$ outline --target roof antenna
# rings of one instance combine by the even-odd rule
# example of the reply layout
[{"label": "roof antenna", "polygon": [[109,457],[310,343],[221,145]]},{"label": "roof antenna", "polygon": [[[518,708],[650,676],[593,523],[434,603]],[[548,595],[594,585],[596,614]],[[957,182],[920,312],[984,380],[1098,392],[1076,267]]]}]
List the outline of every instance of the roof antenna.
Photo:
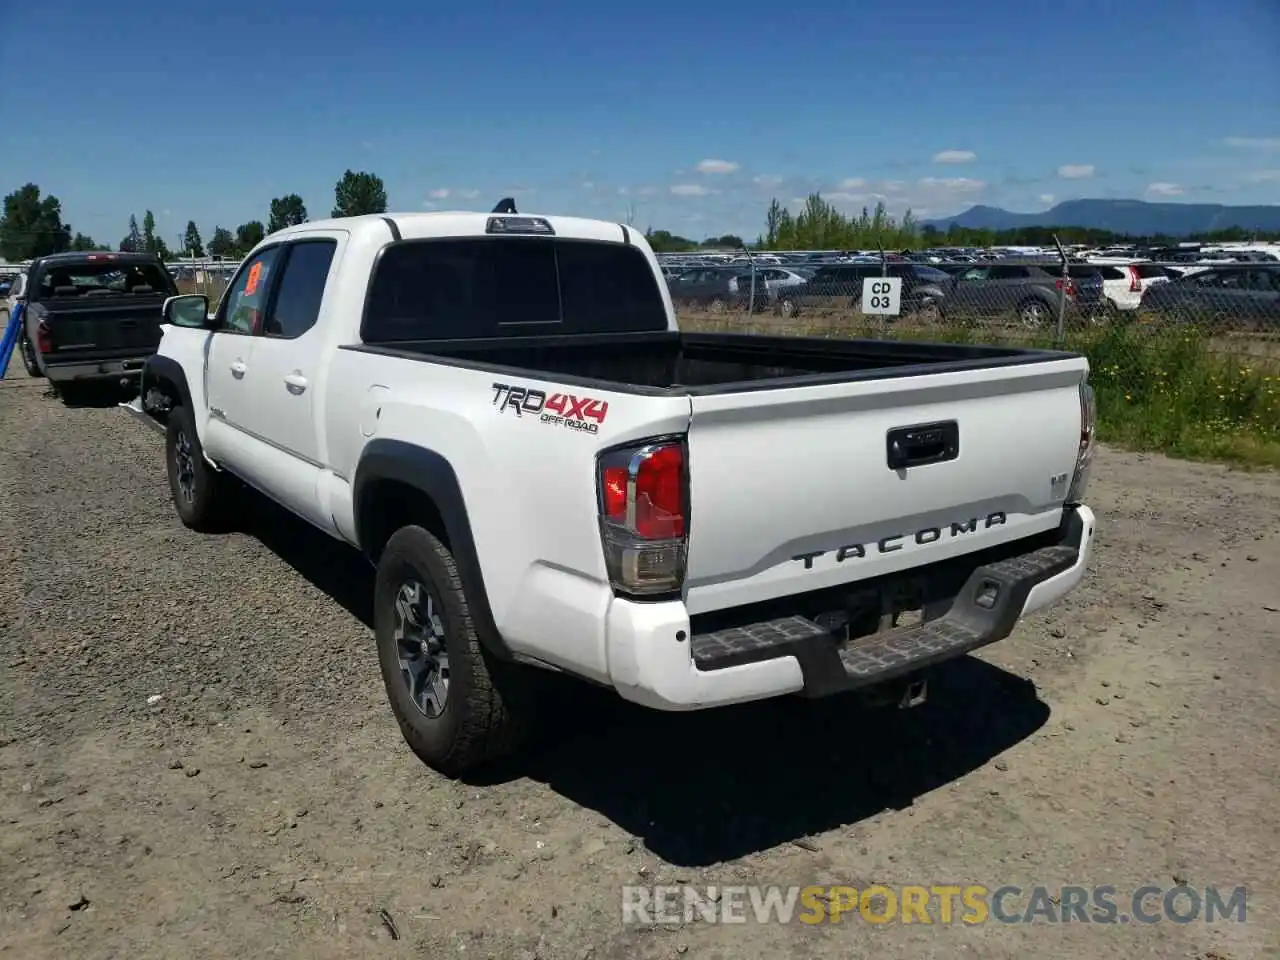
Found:
[{"label": "roof antenna", "polygon": [[517,214],[514,198],[503,198],[491,212],[495,214]]}]

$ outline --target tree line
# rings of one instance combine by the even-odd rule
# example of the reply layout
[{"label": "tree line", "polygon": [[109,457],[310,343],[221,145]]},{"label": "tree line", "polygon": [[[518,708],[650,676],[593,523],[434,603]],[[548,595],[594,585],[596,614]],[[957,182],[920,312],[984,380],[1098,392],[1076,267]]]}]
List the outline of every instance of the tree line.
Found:
[{"label": "tree line", "polygon": [[[931,225],[921,225],[909,209],[899,218],[889,214],[883,202],[856,215],[846,214],[814,192],[795,214],[774,198],[766,210],[764,231],[752,244],[731,233],[698,241],[664,230],[649,228],[645,235],[656,252],[692,252],[701,249],[805,250],[868,249],[905,250],[938,247],[1044,246],[1052,244],[1054,235],[1065,244],[1080,243],[1099,245],[1121,242],[1175,243],[1176,237],[1135,238],[1103,230],[1073,227],[1025,227],[1008,230],[982,230],[954,226],[942,232]],[[188,221],[179,250],[171,250],[156,230],[154,213],[146,209],[141,222],[131,213],[127,232],[115,248],[124,251],[152,252],[167,260],[175,256],[241,258],[268,234],[310,219],[305,203],[297,193],[271,199],[266,222],[254,219],[230,229],[217,224],[206,242],[193,219]],[[111,250],[63,221],[60,201],[52,194],[42,195],[38,185],[29,183],[6,196],[0,224],[0,257],[12,262],[68,250]],[[386,186],[377,174],[347,170],[334,186],[333,218],[387,212]],[[1280,234],[1260,234],[1235,227],[1199,237],[1206,242],[1280,239]]]},{"label": "tree line", "polygon": [[[765,230],[754,243],[746,244],[732,235],[699,241],[651,228],[646,235],[656,252],[694,252],[701,248],[773,250],[912,250],[943,247],[1052,246],[1055,235],[1062,243],[1100,246],[1116,243],[1141,243],[1155,246],[1172,245],[1182,238],[1168,236],[1134,237],[1106,230],[1067,226],[1025,227],[1003,230],[975,229],[952,225],[946,230],[920,224],[909,208],[900,219],[890,215],[882,201],[873,208],[863,207],[858,215],[845,214],[816,192],[807,197],[802,208],[794,213],[774,198],[766,209]],[[1208,243],[1237,242],[1253,240],[1280,240],[1280,233],[1252,231],[1235,227],[1197,236],[1200,241]]]},{"label": "tree line", "polygon": [[[231,229],[217,224],[206,242],[194,220],[188,220],[179,249],[172,251],[157,231],[154,212],[145,210],[140,224],[135,213],[129,216],[127,232],[114,248],[73,229],[63,218],[61,201],[53,194],[43,194],[37,184],[29,183],[5,196],[0,225],[0,258],[15,263],[58,252],[108,250],[155,253],[166,261],[178,257],[219,257],[239,260],[268,234],[309,220],[309,214],[301,195],[291,194],[271,199],[266,220],[250,220]],[[330,216],[339,217],[387,212],[385,183],[374,173],[347,170],[335,184],[335,201]]]}]

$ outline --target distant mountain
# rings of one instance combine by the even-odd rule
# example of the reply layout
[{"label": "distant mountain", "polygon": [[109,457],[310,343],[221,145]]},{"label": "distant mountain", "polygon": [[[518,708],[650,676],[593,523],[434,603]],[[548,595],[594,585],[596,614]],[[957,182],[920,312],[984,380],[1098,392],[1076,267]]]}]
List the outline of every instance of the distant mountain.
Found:
[{"label": "distant mountain", "polygon": [[1061,203],[1041,213],[1016,213],[995,207],[979,205],[953,217],[924,222],[944,231],[953,224],[970,229],[1004,230],[1025,227],[1067,226],[1105,230],[1127,235],[1185,237],[1236,227],[1247,230],[1280,231],[1280,205],[1238,206],[1169,202],[1155,203],[1133,200],[1081,199]]}]

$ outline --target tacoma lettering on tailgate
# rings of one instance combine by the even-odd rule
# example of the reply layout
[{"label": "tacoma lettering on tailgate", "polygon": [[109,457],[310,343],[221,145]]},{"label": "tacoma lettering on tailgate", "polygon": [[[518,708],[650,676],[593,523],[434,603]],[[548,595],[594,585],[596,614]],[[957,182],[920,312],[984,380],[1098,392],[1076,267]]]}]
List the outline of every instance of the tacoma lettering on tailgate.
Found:
[{"label": "tacoma lettering on tailgate", "polygon": [[511,410],[517,418],[528,414],[533,415],[538,422],[562,426],[569,429],[595,434],[607,416],[609,402],[593,398],[557,392],[550,393],[534,388],[518,385],[494,383],[493,403],[501,414]]},{"label": "tacoma lettering on tailgate", "polygon": [[[950,523],[948,527],[929,527],[910,533],[895,534],[884,537],[873,543],[855,543],[842,546],[834,551],[836,563],[841,563],[851,559],[866,557],[869,552],[884,554],[900,551],[907,541],[921,546],[940,541],[944,538],[952,539],[976,532],[979,528],[986,529],[1006,523],[1007,517],[1003,511],[989,513],[985,518],[970,518]],[[805,569],[812,569],[814,559],[833,551],[820,550],[793,556],[793,561],[803,561]]]}]

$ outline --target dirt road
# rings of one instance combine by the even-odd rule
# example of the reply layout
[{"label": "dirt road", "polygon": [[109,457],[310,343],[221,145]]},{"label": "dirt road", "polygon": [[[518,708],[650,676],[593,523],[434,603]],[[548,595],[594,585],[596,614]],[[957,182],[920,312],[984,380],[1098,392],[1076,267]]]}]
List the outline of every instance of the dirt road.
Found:
[{"label": "dirt road", "polygon": [[[424,768],[403,745],[383,698],[367,622],[370,575],[355,556],[260,503],[235,535],[200,536],[181,528],[167,499],[159,439],[112,409],[68,409],[30,380],[0,383],[0,954],[21,958],[284,957],[708,958],[989,957],[1250,959],[1280,952],[1280,777],[1280,479],[1104,450],[1091,490],[1101,537],[1089,581],[1061,607],[1022,624],[1010,639],[939,672],[923,708],[864,714],[841,702],[780,702],[686,717],[650,714],[597,691],[569,685],[543,717],[535,748],[482,783],[450,783]],[[1246,923],[871,925],[853,914],[837,924],[622,926],[622,884],[854,884],[1114,885],[1122,898],[1145,883],[1169,888],[1177,878],[1195,888],[1248,886]]]}]

